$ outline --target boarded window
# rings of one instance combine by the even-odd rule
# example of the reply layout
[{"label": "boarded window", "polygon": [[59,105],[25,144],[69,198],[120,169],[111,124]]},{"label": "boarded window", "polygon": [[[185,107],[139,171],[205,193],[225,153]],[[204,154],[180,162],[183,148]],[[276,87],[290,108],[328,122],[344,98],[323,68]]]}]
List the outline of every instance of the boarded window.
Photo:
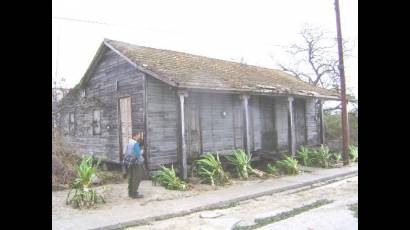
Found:
[{"label": "boarded window", "polygon": [[75,114],[74,112],[70,112],[69,115],[69,135],[75,135]]},{"label": "boarded window", "polygon": [[93,128],[93,135],[100,135],[101,133],[101,110],[94,110],[93,113],[93,122],[92,120]]}]

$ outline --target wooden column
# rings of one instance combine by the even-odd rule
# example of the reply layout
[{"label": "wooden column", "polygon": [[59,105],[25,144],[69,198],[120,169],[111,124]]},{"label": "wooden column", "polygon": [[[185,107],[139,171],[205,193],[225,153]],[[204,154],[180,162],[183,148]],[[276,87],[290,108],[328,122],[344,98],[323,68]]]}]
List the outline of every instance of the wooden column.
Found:
[{"label": "wooden column", "polygon": [[296,148],[295,132],[294,117],[293,104],[294,98],[292,97],[288,97],[288,129],[289,137],[288,141],[289,145],[289,153],[293,156],[295,156]]},{"label": "wooden column", "polygon": [[319,113],[320,129],[320,142],[321,144],[325,144],[326,140],[325,139],[325,126],[323,110],[323,101],[321,100],[319,100]]},{"label": "wooden column", "polygon": [[250,143],[249,126],[249,112],[248,105],[249,95],[241,95],[242,102],[243,102],[244,113],[244,117],[245,125],[244,123],[245,145],[246,152],[249,156],[250,152]]},{"label": "wooden column", "polygon": [[180,165],[180,174],[182,179],[185,180],[187,179],[187,152],[186,148],[185,129],[185,115],[184,100],[188,95],[186,91],[178,91],[178,95],[180,104],[179,103],[180,112],[179,110],[180,118],[179,122],[180,124],[180,128],[179,126],[180,132],[180,146],[179,151],[180,151],[179,155]]}]

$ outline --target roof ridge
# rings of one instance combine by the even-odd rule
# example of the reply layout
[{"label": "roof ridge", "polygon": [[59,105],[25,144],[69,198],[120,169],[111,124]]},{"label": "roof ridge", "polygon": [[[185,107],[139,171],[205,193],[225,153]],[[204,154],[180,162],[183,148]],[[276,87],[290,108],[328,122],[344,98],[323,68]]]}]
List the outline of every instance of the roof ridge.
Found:
[{"label": "roof ridge", "polygon": [[157,50],[170,52],[179,53],[186,55],[195,56],[201,58],[211,59],[215,60],[222,61],[234,64],[250,66],[251,67],[261,68],[263,69],[276,71],[283,72],[282,70],[276,69],[259,66],[250,64],[242,63],[234,61],[217,58],[210,57],[201,55],[195,54],[179,51],[167,49],[163,49],[145,46],[138,45],[131,43],[117,40],[107,39],[105,37],[104,41],[110,42],[108,41],[123,43],[127,45],[136,46],[138,47],[152,49]]},{"label": "roof ridge", "polygon": [[[274,69],[232,61],[215,58],[173,50],[156,48],[138,45],[127,42],[105,38],[104,42],[118,51],[135,63],[136,60],[144,60],[143,56],[140,57],[143,59],[135,59],[132,54],[139,53],[138,49],[145,53],[157,53],[159,56],[151,60],[151,64],[146,65],[139,63],[145,68],[149,66],[148,70],[160,75],[164,75],[171,80],[177,82],[190,82],[192,88],[197,84],[207,84],[210,82],[204,78],[197,75],[195,79],[190,77],[194,76],[188,71],[196,70],[203,71],[202,67],[194,67],[188,66],[193,62],[180,62],[187,64],[181,69],[168,66],[163,66],[161,62],[166,60],[161,58],[167,55],[175,58],[180,55],[183,60],[197,60],[196,64],[200,66],[205,66],[210,71],[216,71],[222,75],[217,76],[213,76],[214,80],[224,82],[222,88],[230,87],[237,88],[237,84],[243,84],[243,89],[250,87],[258,87],[257,84],[279,86],[279,88],[288,88],[299,92],[306,91],[316,91],[325,95],[334,95],[334,91],[321,87],[312,85],[284,71],[278,69]],[[233,80],[228,82],[222,77],[227,74],[238,79],[238,81]],[[220,67],[226,65],[230,69]],[[253,81],[249,78],[253,76]],[[124,53],[125,50],[130,52]],[[153,63],[154,69],[151,68]]]}]

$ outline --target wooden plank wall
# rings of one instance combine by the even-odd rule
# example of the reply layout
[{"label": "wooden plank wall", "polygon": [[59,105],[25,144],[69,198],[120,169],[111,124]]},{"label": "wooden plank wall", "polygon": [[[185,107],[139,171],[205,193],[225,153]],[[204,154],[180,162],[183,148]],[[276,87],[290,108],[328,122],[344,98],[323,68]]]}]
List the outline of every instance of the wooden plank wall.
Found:
[{"label": "wooden plank wall", "polygon": [[251,96],[249,102],[249,108],[250,134],[250,138],[251,142],[250,151],[256,151],[261,149],[262,147],[262,140],[263,132],[262,134],[263,124],[263,106],[265,106],[260,103],[260,96]]},{"label": "wooden plank wall", "polygon": [[[88,154],[92,153],[105,159],[112,162],[119,162],[119,138],[118,115],[117,107],[118,105],[118,97],[131,96],[132,104],[132,127],[133,131],[142,131],[144,127],[144,74],[138,71],[126,61],[108,48],[97,64],[91,77],[85,87],[86,93],[85,97],[80,96],[82,89],[70,97],[65,98],[62,109],[63,121],[61,125],[65,133],[64,138],[67,145],[75,150],[80,154]],[[93,135],[92,130],[92,123],[93,111],[97,109],[101,109],[101,135]],[[68,113],[74,111],[75,113],[75,135],[71,136],[66,132],[68,127]],[[116,85],[118,80],[118,92]],[[106,128],[110,125],[110,129]]]},{"label": "wooden plank wall", "polygon": [[275,114],[275,124],[277,132],[277,150],[280,151],[287,151],[288,149],[288,101],[286,97],[276,97],[275,100],[274,108]]},{"label": "wooden plank wall", "polygon": [[[220,93],[211,94],[201,93],[201,97],[198,97],[200,101],[200,115],[202,134],[202,140],[203,152],[228,151],[234,149],[234,123],[233,112],[234,100],[240,100],[233,95],[229,94],[218,94]],[[226,111],[226,117],[222,117],[222,112]]]},{"label": "wooden plank wall", "polygon": [[264,150],[268,151],[272,151],[276,150],[277,143],[277,139],[275,119],[275,98],[273,97],[264,96],[260,96],[260,103],[261,113],[260,111],[261,117],[260,116],[261,122],[260,134],[261,138],[261,148]]},{"label": "wooden plank wall", "polygon": [[180,103],[177,99],[176,92],[172,87],[158,80],[148,76],[147,81],[147,130],[148,128],[147,137],[147,152],[149,160],[149,165],[148,166],[151,171],[159,168],[160,164],[165,164],[174,163],[174,167],[177,167],[177,148],[178,134],[177,130],[178,108],[177,103]]},{"label": "wooden plank wall", "polygon": [[295,136],[296,140],[295,141],[296,145],[296,149],[298,149],[300,145],[305,145],[306,143],[307,138],[306,133],[306,126],[305,105],[305,101],[306,100],[298,98],[294,100],[294,108],[295,132]]},{"label": "wooden plank wall", "polygon": [[233,101],[232,106],[233,119],[234,135],[234,149],[244,149],[244,134],[245,136],[244,127],[244,118],[243,105],[239,95],[233,95],[232,98]]},{"label": "wooden plank wall", "polygon": [[313,99],[306,99],[305,102],[305,106],[306,126],[307,132],[306,130],[307,136],[307,144],[310,145],[316,145],[320,144],[320,130],[318,124],[319,122],[318,117],[316,113],[315,100]]}]

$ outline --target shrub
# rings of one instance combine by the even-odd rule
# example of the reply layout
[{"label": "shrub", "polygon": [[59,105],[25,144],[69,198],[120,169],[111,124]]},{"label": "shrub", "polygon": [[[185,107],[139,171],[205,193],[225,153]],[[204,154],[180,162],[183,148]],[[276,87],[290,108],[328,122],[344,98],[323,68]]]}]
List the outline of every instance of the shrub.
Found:
[{"label": "shrub", "polygon": [[229,180],[229,179],[223,168],[221,163],[219,157],[218,153],[216,153],[216,157],[211,153],[207,153],[201,157],[201,159],[195,161],[196,167],[196,172],[198,176],[213,186],[216,184],[224,184],[230,181]]},{"label": "shrub", "polygon": [[63,139],[60,132],[57,128],[53,128],[52,131],[52,190],[66,189],[71,187],[69,186],[76,177],[75,166],[78,162],[81,159],[71,151],[63,147]]},{"label": "shrub", "polygon": [[311,164],[311,151],[307,148],[306,148],[303,146],[302,145],[298,151],[297,150],[299,161],[301,161],[304,166],[310,166]]},{"label": "shrub", "polygon": [[176,174],[172,164],[170,169],[161,165],[161,170],[154,175],[152,180],[154,184],[154,185],[159,184],[170,190],[179,190],[183,191],[188,189],[188,185],[184,182],[180,180],[181,179],[176,176]]},{"label": "shrub", "polygon": [[239,149],[237,150],[235,150],[233,156],[225,156],[225,157],[231,164],[235,166],[235,169],[237,173],[237,176],[243,178],[247,179],[248,177],[248,170],[252,172],[252,168],[250,164],[251,156],[251,155],[246,154],[243,150]]},{"label": "shrub", "polygon": [[286,157],[282,160],[276,162],[275,166],[281,171],[287,174],[292,175],[298,174],[299,171],[298,166],[298,162],[294,157],[284,156]]},{"label": "shrub", "polygon": [[349,155],[351,159],[351,161],[358,161],[358,147],[351,145],[349,147]]},{"label": "shrub", "polygon": [[74,181],[71,186],[71,189],[67,196],[66,200],[66,204],[72,204],[76,207],[80,208],[80,209],[84,207],[88,208],[93,207],[100,201],[105,202],[103,196],[99,195],[95,190],[91,188],[91,177],[96,171],[99,165],[100,160],[96,163],[94,163],[94,158],[91,156],[83,156],[81,160],[80,164],[75,166],[75,169],[78,177]]}]

